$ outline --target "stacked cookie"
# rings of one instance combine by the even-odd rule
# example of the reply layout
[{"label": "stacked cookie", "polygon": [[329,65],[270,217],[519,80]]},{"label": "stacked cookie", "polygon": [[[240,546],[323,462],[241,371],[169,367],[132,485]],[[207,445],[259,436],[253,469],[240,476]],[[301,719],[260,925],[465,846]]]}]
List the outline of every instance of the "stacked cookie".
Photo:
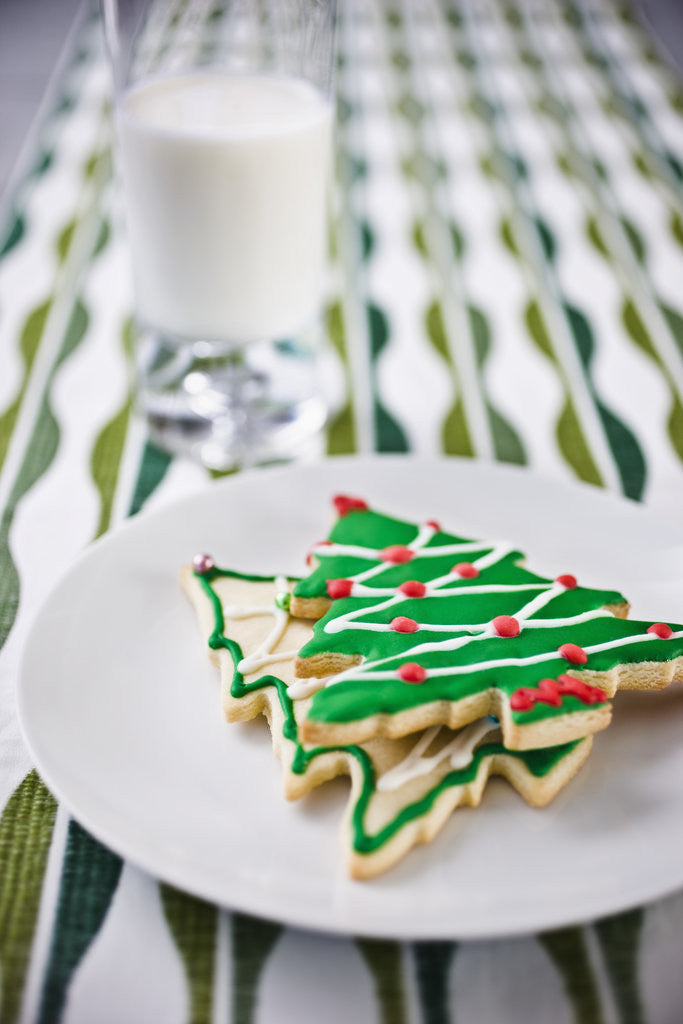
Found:
[{"label": "stacked cookie", "polygon": [[363,879],[385,871],[417,843],[431,840],[459,804],[478,805],[490,774],[504,775],[530,804],[544,805],[568,782],[588,756],[593,734],[610,724],[610,699],[618,688],[656,689],[683,675],[683,626],[628,620],[628,602],[617,592],[585,588],[569,573],[547,580],[522,566],[523,555],[507,543],[472,540],[447,533],[432,519],[415,525],[372,510],[361,499],[335,497],[337,518],[327,539],[311,548],[309,576],[298,580],[247,576],[219,568],[205,555],[183,571],[183,583],[198,612],[212,658],[221,669],[224,711],[229,721],[244,720],[262,713],[270,720],[275,750],[284,767],[286,797],[299,797],[323,781],[343,773],[351,776],[352,790],[343,828],[350,875]]}]

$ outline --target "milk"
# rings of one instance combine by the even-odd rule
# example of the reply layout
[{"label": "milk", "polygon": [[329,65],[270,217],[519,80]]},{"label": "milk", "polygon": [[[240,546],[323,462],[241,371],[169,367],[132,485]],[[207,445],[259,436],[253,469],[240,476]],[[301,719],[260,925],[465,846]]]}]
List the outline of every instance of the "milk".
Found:
[{"label": "milk", "polygon": [[124,96],[118,118],[121,163],[139,315],[144,322],[180,338],[213,339],[237,343],[290,335],[305,325],[316,312],[324,254],[331,129],[331,105],[307,82],[287,78],[203,72],[144,83]]}]

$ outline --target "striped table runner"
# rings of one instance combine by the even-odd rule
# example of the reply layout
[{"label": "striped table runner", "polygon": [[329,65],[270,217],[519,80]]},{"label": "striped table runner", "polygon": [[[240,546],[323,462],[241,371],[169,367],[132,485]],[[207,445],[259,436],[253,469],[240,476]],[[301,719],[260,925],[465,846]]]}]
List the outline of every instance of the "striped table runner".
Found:
[{"label": "striped table runner", "polygon": [[[438,452],[525,464],[554,478],[581,479],[643,501],[672,518],[680,510],[683,488],[683,92],[630,11],[611,0],[341,0],[337,194],[322,364],[332,412],[326,436],[327,452]],[[0,224],[0,1024],[63,1021],[67,1024],[234,1021],[513,1024],[517,1022],[679,1022],[683,1003],[683,895],[582,927],[501,942],[404,944],[316,936],[218,909],[153,880],[92,839],[57,803],[32,769],[15,720],[14,691],[23,639],[41,600],[88,542],[138,512],[208,486],[204,470],[152,448],[131,409],[129,377],[131,290],[110,157],[110,90],[97,12],[87,10],[75,30]],[[168,0],[169,26],[183,24],[183,0]],[[206,0],[206,46],[219,2]]]}]

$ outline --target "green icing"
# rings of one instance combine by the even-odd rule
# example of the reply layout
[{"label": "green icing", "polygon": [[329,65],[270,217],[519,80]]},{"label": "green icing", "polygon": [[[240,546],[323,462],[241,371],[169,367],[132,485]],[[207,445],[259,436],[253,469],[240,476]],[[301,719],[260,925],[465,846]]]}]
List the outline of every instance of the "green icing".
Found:
[{"label": "green icing", "polygon": [[[327,596],[328,580],[349,579],[374,569],[372,576],[360,581],[363,586],[381,591],[376,596],[361,594],[335,599],[328,613],[314,625],[313,636],[299,654],[305,658],[330,652],[362,659],[363,664],[347,676],[316,692],[308,717],[321,722],[350,722],[379,713],[392,714],[437,700],[454,700],[495,688],[509,696],[520,687],[535,687],[544,678],[556,679],[568,670],[585,667],[570,664],[556,650],[568,642],[585,649],[622,639],[625,643],[600,651],[590,651],[586,669],[605,671],[623,663],[669,660],[683,654],[683,635],[661,640],[647,633],[649,622],[619,619],[609,615],[577,622],[570,619],[626,600],[618,591],[579,587],[561,590],[525,618],[527,625],[517,637],[482,636],[486,624],[499,615],[514,616],[535,597],[541,597],[553,581],[533,573],[519,564],[524,555],[518,551],[500,552],[501,557],[490,565],[483,564],[476,578],[461,578],[450,571],[459,562],[475,563],[493,552],[492,542],[469,540],[439,531],[433,534],[410,561],[399,564],[385,563],[371,552],[368,558],[322,545],[314,549],[318,563],[308,577],[295,584],[294,593],[300,597]],[[329,538],[332,545],[362,547],[379,550],[395,545],[410,545],[417,537],[419,527],[372,511],[355,509],[337,519]],[[512,711],[513,719],[522,724],[594,707],[567,695],[558,707],[541,702],[528,711]],[[393,595],[381,593],[411,579],[426,583],[444,578],[436,596],[406,597],[383,608]],[[405,684],[395,673],[408,660],[436,673],[419,685]],[[421,624],[417,632],[367,629],[370,624],[388,624],[399,615]],[[498,585],[529,586],[527,590],[480,593],[478,587]],[[425,555],[448,546],[468,545],[470,549]],[[475,634],[481,637],[454,649],[451,642]],[[561,620],[552,626],[533,628],[533,622]],[[481,669],[480,664],[490,661],[511,662]],[[340,620],[353,613],[342,630],[334,631]],[[439,650],[423,651],[421,645],[439,643]],[[675,634],[683,631],[683,626],[672,625]]]},{"label": "green icing", "polygon": [[583,741],[576,741],[558,746],[527,751],[511,751],[498,742],[484,744],[475,750],[469,764],[463,768],[450,771],[420,799],[407,805],[378,832],[371,834],[365,829],[365,818],[369,803],[375,790],[375,773],[371,758],[363,747],[356,745],[322,745],[306,749],[300,741],[293,703],[282,680],[273,675],[265,675],[247,684],[237,668],[244,654],[239,644],[225,635],[225,623],[220,598],[211,584],[217,577],[228,577],[257,582],[273,581],[275,577],[248,575],[214,567],[209,573],[195,575],[212,604],[214,615],[214,626],[208,642],[211,649],[223,649],[229,652],[234,666],[234,672],[230,690],[232,696],[237,699],[269,686],[275,688],[284,717],[282,735],[296,746],[291,768],[295,774],[304,774],[309,764],[317,757],[335,751],[344,751],[356,760],[361,770],[361,790],[352,810],[351,827],[353,849],[360,854],[369,854],[379,849],[408,823],[428,813],[441,793],[453,786],[460,786],[472,781],[486,758],[501,754],[511,756],[523,762],[529,772],[537,778],[545,776]]}]

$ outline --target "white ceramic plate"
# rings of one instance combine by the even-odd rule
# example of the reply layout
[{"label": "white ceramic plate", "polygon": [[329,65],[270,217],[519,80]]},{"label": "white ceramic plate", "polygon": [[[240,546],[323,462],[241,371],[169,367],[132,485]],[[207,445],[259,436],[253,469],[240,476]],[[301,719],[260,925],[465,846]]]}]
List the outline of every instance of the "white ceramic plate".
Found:
[{"label": "white ceramic plate", "polygon": [[217,675],[208,663],[191,609],[177,583],[177,570],[197,552],[210,551],[221,565],[252,572],[303,572],[307,548],[325,535],[331,520],[330,497],[339,491],[363,496],[377,508],[408,518],[434,517],[455,533],[508,538],[533,555],[528,564],[551,575],[571,571],[587,584],[623,588],[642,617],[683,621],[683,535],[657,524],[644,509],[587,487],[551,482],[512,467],[441,459],[372,457],[327,460],[321,463],[246,473],[152,514],[140,516],[89,549],[58,586],[36,619],[25,653],[18,698],[23,731],[43,778],[79,821],[108,846],[155,875],[206,899],[290,924],[338,932],[419,939],[491,937],[582,921],[650,900],[683,885],[683,689],[617,697],[613,725],[599,737],[584,769],[547,809],[532,811],[504,781],[492,781],[478,810],[457,810],[434,843],[413,851],[398,867],[373,882],[355,883],[346,879],[337,835],[349,783],[337,779],[298,803],[288,804],[280,797],[280,777],[264,722],[228,726],[221,718]]}]

